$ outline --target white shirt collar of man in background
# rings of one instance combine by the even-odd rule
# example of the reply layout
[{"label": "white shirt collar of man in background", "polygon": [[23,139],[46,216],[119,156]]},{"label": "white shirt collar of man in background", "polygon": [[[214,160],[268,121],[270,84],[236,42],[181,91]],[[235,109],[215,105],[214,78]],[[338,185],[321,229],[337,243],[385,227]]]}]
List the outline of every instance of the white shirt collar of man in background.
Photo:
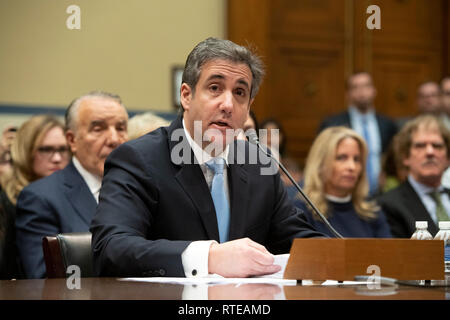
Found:
[{"label": "white shirt collar of man in background", "polygon": [[102,180],[101,178],[91,173],[84,168],[76,157],[77,156],[73,156],[72,160],[75,167],[78,171],[88,186],[88,187],[90,191],[93,195],[96,200],[97,204],[99,200],[99,194],[101,186]]}]

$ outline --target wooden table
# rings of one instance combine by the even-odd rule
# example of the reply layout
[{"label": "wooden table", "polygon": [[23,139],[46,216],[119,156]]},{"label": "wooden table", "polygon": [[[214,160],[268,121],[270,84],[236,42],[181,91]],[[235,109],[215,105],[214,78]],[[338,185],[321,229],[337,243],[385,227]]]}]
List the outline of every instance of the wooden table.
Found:
[{"label": "wooden table", "polygon": [[147,315],[146,318],[167,320],[172,319],[287,319],[295,315],[315,315],[319,318],[342,316],[347,320],[353,318],[361,319],[361,315],[368,315],[382,319],[392,318],[396,313],[399,319],[427,318],[431,313],[436,315],[446,313],[450,310],[450,287],[427,288],[407,286],[381,286],[380,290],[370,290],[365,285],[353,286],[315,286],[305,285],[283,286],[263,284],[223,285],[199,285],[196,289],[203,289],[207,300],[181,300],[187,298],[186,293],[192,289],[193,285],[164,284],[121,281],[115,278],[80,278],[81,289],[69,289],[65,279],[47,279],[0,281],[0,309],[3,314],[12,314],[18,319],[33,316],[49,318],[61,315],[79,319],[90,318],[106,319],[115,318],[127,320],[138,315]]},{"label": "wooden table", "polygon": [[[0,281],[0,300],[143,300],[179,300],[183,298],[184,285],[174,284],[164,284],[120,281],[115,278],[80,278],[81,289],[69,289],[65,279],[44,279]],[[450,287],[442,287],[426,288],[400,285],[395,287],[382,285],[380,289],[369,289],[366,285],[352,286],[307,286],[303,285],[279,287],[275,285],[261,284],[248,284],[238,286],[234,285],[216,285],[208,286],[208,299],[213,300],[268,300],[275,299],[298,300],[450,300]]]}]

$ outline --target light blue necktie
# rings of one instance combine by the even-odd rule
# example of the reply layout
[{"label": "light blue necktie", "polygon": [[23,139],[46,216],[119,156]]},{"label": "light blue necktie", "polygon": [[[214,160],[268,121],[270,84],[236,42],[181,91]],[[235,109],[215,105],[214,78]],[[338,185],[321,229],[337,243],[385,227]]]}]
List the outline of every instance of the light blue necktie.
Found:
[{"label": "light blue necktie", "polygon": [[367,117],[363,117],[363,124],[362,122],[363,130],[363,135],[364,139],[366,142],[368,150],[367,161],[366,166],[366,170],[368,178],[370,193],[371,195],[375,192],[377,182],[375,177],[374,176],[372,161],[372,154],[370,144],[371,143],[368,125],[368,121]]},{"label": "light blue necktie", "polygon": [[222,158],[216,158],[206,162],[206,165],[214,172],[214,176],[212,182],[211,193],[215,208],[219,231],[220,243],[228,241],[228,236],[230,216],[230,206],[227,198],[227,194],[225,188],[223,170],[224,170],[225,160]]}]

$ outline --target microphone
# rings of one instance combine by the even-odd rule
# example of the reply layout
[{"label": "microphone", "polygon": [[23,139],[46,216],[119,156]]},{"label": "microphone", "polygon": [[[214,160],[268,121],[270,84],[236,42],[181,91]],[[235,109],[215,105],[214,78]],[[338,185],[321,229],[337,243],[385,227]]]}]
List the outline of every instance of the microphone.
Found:
[{"label": "microphone", "polygon": [[248,138],[250,143],[257,145],[259,149],[277,163],[282,170],[293,184],[301,195],[302,197],[315,212],[330,231],[338,238],[343,238],[343,236],[336,231],[331,225],[325,217],[316,207],[307,196],[300,187],[287,170],[271,153],[266,151],[260,144],[259,139],[256,133],[256,130],[252,129],[248,129],[245,133]]}]

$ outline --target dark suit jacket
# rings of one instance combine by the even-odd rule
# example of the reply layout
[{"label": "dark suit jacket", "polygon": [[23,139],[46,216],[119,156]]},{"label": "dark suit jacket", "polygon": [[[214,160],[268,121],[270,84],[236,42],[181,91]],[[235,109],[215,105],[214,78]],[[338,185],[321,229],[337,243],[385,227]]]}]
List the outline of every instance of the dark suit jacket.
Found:
[{"label": "dark suit jacket", "polygon": [[[190,164],[186,159],[194,159],[193,153],[186,140],[180,117],[167,128],[161,128],[140,138],[121,145],[111,153],[105,164],[105,173],[96,214],[91,225],[94,266],[97,273],[102,276],[185,276],[180,255],[192,241],[213,239],[219,241],[219,235],[213,200],[199,164]],[[291,204],[278,174],[270,175],[260,175],[261,164],[230,164],[228,169],[231,209],[229,240],[247,237],[265,246],[273,253],[288,253],[294,237],[311,237],[324,235],[315,231],[304,219],[303,214]],[[183,155],[186,160],[176,165],[171,159],[171,153]],[[249,144],[241,140],[238,144],[239,152],[249,150]],[[236,153],[230,152],[230,159],[236,159]],[[175,131],[176,142],[169,139]]]},{"label": "dark suit jacket", "polygon": [[25,187],[19,195],[17,203],[16,232],[17,244],[26,277],[31,278],[43,278],[47,274],[43,257],[42,240],[43,236],[54,236],[59,233],[78,232],[87,232],[96,208],[96,201],[85,182],[71,162],[65,169],[56,172],[49,176],[36,181]]},{"label": "dark suit jacket", "polygon": [[[382,148],[382,152],[386,151],[389,144],[393,137],[397,132],[397,126],[393,120],[377,113],[375,114],[377,121],[381,140]],[[319,133],[326,128],[334,126],[343,126],[351,128],[350,115],[348,111],[335,115],[331,116],[327,118],[320,124],[319,129]]]},{"label": "dark suit jacket", "polygon": [[382,195],[378,198],[378,202],[386,216],[391,229],[391,232],[394,237],[405,238],[410,238],[415,230],[415,221],[428,221],[428,230],[434,237],[438,231],[438,227],[434,222],[422,202],[420,198],[407,179],[406,181],[396,188]]},{"label": "dark suit jacket", "polygon": [[0,189],[0,279],[11,279],[15,278],[17,279],[21,278],[20,272],[17,259],[17,251],[15,243],[15,226],[14,222],[15,218],[15,211],[16,209],[13,203],[11,203],[5,191]]}]

